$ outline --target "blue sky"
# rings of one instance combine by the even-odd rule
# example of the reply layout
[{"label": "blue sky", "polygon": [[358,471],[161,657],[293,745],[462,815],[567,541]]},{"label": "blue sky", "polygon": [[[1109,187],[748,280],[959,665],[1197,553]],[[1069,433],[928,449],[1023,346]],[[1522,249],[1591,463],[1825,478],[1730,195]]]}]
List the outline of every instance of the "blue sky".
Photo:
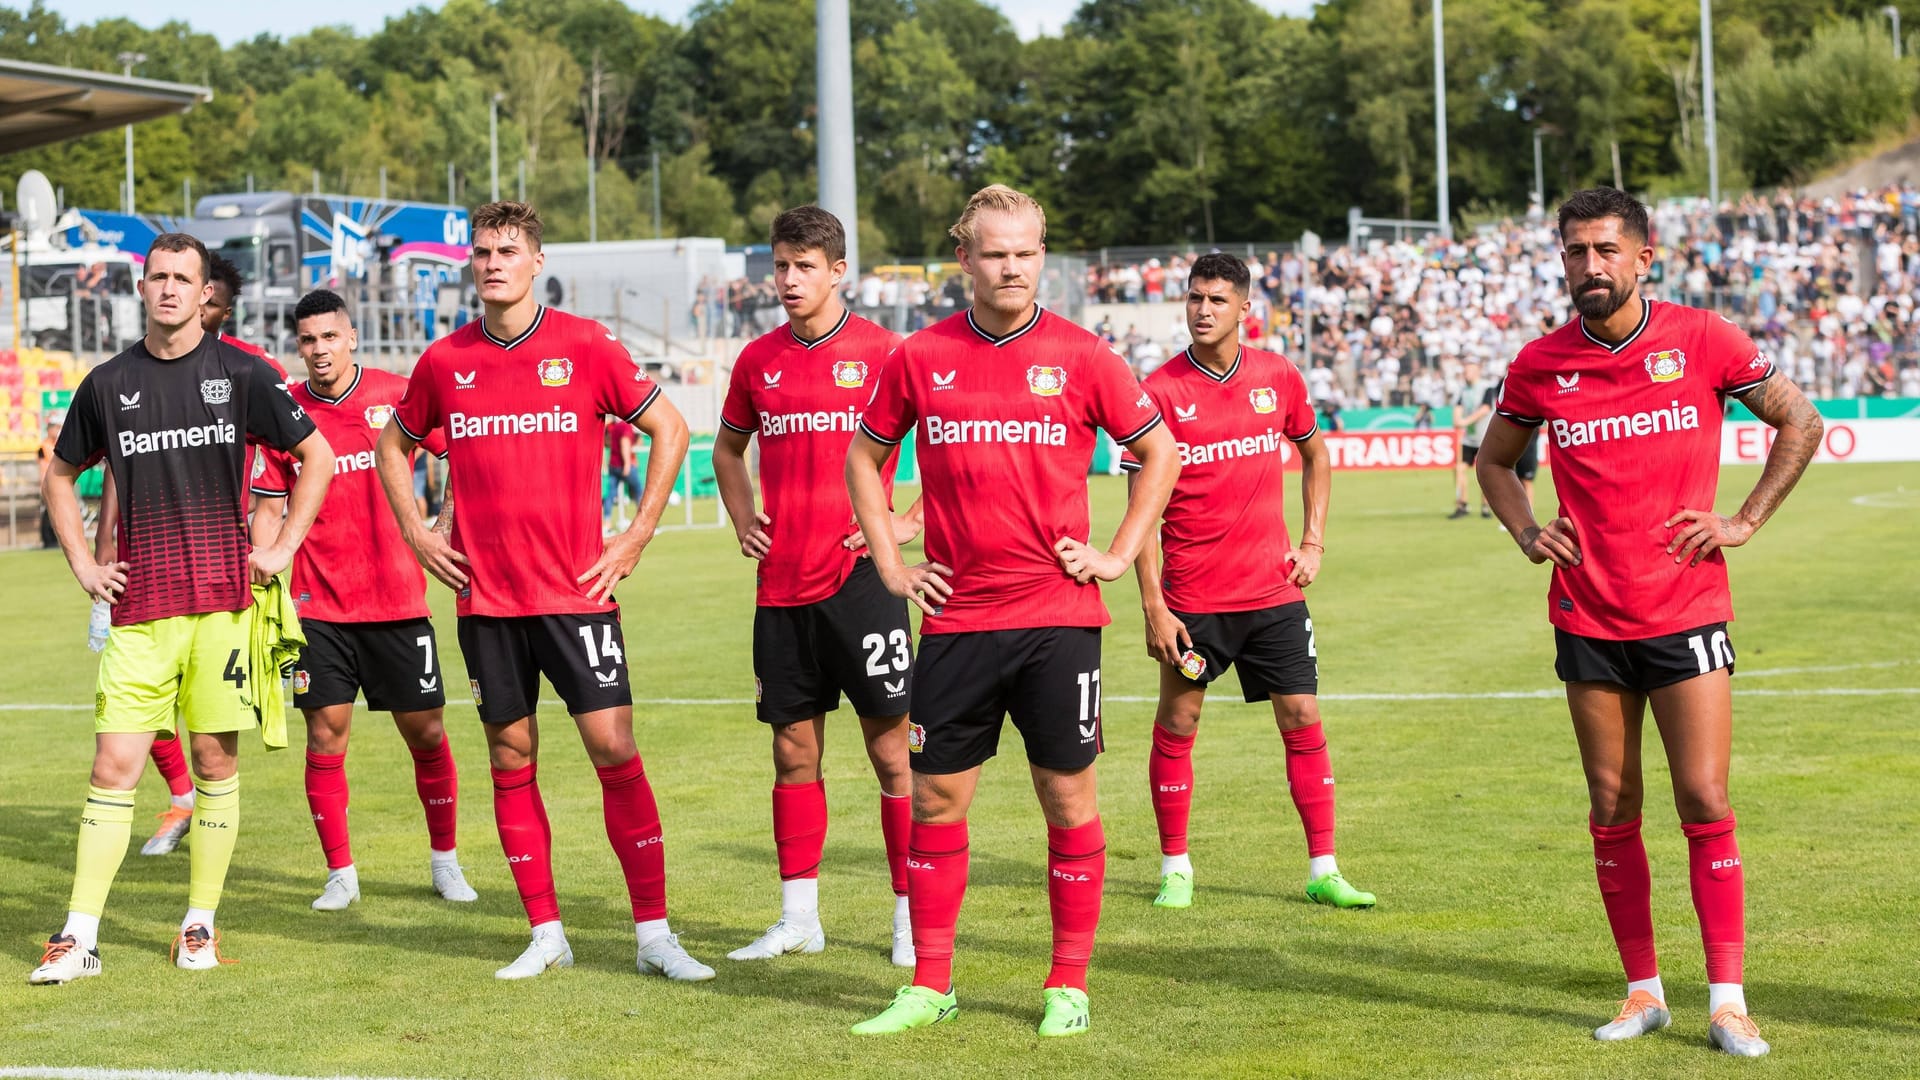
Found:
[{"label": "blue sky", "polygon": [[[421,0],[330,0],[323,4],[209,2],[205,0],[143,0],[131,14],[126,0],[51,0],[48,6],[72,23],[88,23],[104,17],[126,15],[143,25],[154,26],[179,18],[198,30],[214,33],[225,43],[248,39],[264,31],[287,37],[321,24],[347,23],[364,33],[376,29],[388,18],[418,4]],[[1078,0],[986,0],[1008,13],[1023,37],[1057,31],[1078,6]],[[693,7],[695,0],[629,0],[630,7],[678,21]],[[1258,0],[1273,11],[1302,15],[1311,9],[1315,0]]]}]

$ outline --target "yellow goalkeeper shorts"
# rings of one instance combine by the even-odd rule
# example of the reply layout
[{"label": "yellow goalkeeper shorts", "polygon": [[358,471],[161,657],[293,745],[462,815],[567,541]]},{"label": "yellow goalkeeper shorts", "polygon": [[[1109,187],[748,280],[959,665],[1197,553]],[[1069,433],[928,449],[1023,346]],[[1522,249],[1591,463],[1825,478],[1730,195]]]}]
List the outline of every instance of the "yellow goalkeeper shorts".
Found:
[{"label": "yellow goalkeeper shorts", "polygon": [[101,658],[95,699],[95,731],[125,733],[174,730],[176,709],[188,732],[219,733],[251,729],[257,723],[250,696],[250,610],[182,615],[113,628]]}]

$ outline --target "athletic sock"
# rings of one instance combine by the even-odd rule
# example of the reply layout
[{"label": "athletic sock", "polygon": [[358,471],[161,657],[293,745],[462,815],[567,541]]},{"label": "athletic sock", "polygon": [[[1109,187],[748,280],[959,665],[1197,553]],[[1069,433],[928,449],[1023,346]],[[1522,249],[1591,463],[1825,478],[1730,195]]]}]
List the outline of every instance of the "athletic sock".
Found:
[{"label": "athletic sock", "polygon": [[329,870],[353,864],[348,827],[349,788],[344,768],[345,754],[320,754],[310,750],[306,754],[305,778],[306,794],[313,820]]},{"label": "athletic sock", "polygon": [[1741,985],[1744,948],[1744,886],[1743,869],[1735,837],[1736,819],[1731,811],[1722,821],[1700,824],[1681,824],[1688,842],[1692,899],[1700,922],[1708,984]]},{"label": "athletic sock", "polygon": [[1151,798],[1163,856],[1184,855],[1188,850],[1188,833],[1193,781],[1191,751],[1198,733],[1181,736],[1172,733],[1156,724],[1153,728],[1148,773]]},{"label": "athletic sock", "polygon": [[537,784],[537,763],[513,770],[492,769],[496,826],[519,895],[533,928],[559,923],[560,915],[551,868],[551,830]]},{"label": "athletic sock", "polygon": [[880,815],[882,832],[893,892],[897,898],[904,899],[908,893],[907,852],[912,825],[911,799],[909,795],[892,795],[882,791],[880,799]]},{"label": "athletic sock", "polygon": [[908,855],[909,907],[916,962],[913,984],[946,993],[952,986],[951,970],[957,921],[966,890],[970,853],[967,821],[950,823],[912,822]]},{"label": "athletic sock", "polygon": [[633,918],[638,923],[667,919],[663,832],[655,798],[646,778],[641,758],[638,754],[623,764],[595,768],[602,787],[606,833],[616,853],[627,884]]},{"label": "athletic sock", "polygon": [[155,738],[150,750],[150,756],[157,770],[166,782],[171,796],[177,805],[190,806],[193,787],[182,745],[183,740],[176,736],[172,738]]},{"label": "athletic sock", "polygon": [[93,917],[97,934],[97,920],[103,913],[107,897],[125,855],[131,837],[135,792],[90,786],[79,821],[74,878],[68,907],[71,912]]},{"label": "athletic sock", "polygon": [[223,781],[195,777],[196,799],[189,864],[188,908],[206,911],[206,921],[211,929],[211,913],[218,907],[240,827],[240,782],[237,772]]},{"label": "athletic sock", "polygon": [[1309,725],[1280,732],[1286,749],[1285,764],[1290,794],[1302,821],[1310,857],[1334,855],[1335,813],[1334,781],[1322,724],[1317,721]]},{"label": "athletic sock", "polygon": [[817,917],[817,881],[828,823],[827,803],[823,780],[800,784],[775,784],[772,790],[772,822],[778,868],[782,883],[782,917]]},{"label": "athletic sock", "polygon": [[457,797],[457,773],[448,738],[443,738],[439,746],[426,750],[409,748],[414,761],[415,785],[425,816],[431,851],[453,851],[456,847]]},{"label": "athletic sock", "polygon": [[1659,978],[1651,909],[1651,885],[1649,864],[1641,833],[1642,818],[1638,817],[1629,822],[1604,827],[1590,821],[1597,876],[1606,916],[1629,983]]},{"label": "athletic sock", "polygon": [[88,950],[97,950],[100,916],[70,911],[60,936],[72,937],[81,949]]},{"label": "athletic sock", "polygon": [[182,933],[190,927],[197,925],[202,926],[211,934],[215,928],[215,909],[190,906],[179,925]]},{"label": "athletic sock", "polygon": [[1709,1010],[1710,1017],[1717,1013],[1724,1006],[1731,1005],[1741,1014],[1748,1013],[1742,985],[1738,983],[1729,983],[1709,982],[1710,997]]},{"label": "athletic sock", "polygon": [[1630,998],[1635,992],[1644,991],[1662,1003],[1665,1004],[1665,996],[1661,978],[1657,975],[1650,978],[1638,980],[1629,980],[1627,987],[1627,994]]},{"label": "athletic sock", "polygon": [[1106,844],[1099,816],[1072,829],[1048,825],[1049,901],[1052,919],[1052,965],[1043,987],[1070,987],[1084,992],[1087,988],[1087,972],[1099,920],[1106,865]]},{"label": "athletic sock", "polygon": [[1173,873],[1183,873],[1191,877],[1194,872],[1189,854],[1184,852],[1176,855],[1163,855],[1160,872],[1163,877]]}]

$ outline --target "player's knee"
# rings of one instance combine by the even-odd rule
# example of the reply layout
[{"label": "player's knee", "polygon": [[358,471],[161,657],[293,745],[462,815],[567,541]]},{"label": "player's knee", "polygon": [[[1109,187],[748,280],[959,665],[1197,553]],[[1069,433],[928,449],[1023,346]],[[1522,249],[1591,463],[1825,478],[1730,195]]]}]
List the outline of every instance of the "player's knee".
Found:
[{"label": "player's knee", "polygon": [[504,743],[495,743],[489,746],[489,759],[491,768],[498,771],[511,771],[524,768],[533,762],[533,757],[528,748]]},{"label": "player's knee", "polygon": [[1683,785],[1676,781],[1675,792],[1675,804],[1677,813],[1682,823],[1695,824],[1704,824],[1723,820],[1732,812],[1725,785],[1717,782],[1705,782]]},{"label": "player's knee", "polygon": [[1280,730],[1294,730],[1310,726],[1321,719],[1317,706],[1317,698],[1311,695],[1275,695],[1273,699],[1276,722]]},{"label": "player's knee", "polygon": [[1593,822],[1604,826],[1627,823],[1640,816],[1642,811],[1642,794],[1638,783],[1630,784],[1619,776],[1589,779],[1590,812]]},{"label": "player's knee", "polygon": [[772,754],[778,782],[784,784],[810,783],[820,778],[820,750],[813,736],[812,725],[804,721],[774,727],[772,739]]},{"label": "player's knee", "polygon": [[1188,738],[1195,734],[1200,718],[1200,711],[1196,708],[1190,708],[1180,705],[1162,706],[1156,714],[1155,724],[1172,735],[1182,738]]}]

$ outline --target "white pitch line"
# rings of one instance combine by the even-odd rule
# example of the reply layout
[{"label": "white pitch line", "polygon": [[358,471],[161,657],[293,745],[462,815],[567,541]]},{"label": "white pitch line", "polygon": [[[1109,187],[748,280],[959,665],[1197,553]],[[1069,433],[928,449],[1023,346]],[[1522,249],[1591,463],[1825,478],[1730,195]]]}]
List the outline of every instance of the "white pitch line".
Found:
[{"label": "white pitch line", "polygon": [[[1530,700],[1537,699],[1557,699],[1564,696],[1564,688],[1474,692],[1387,692],[1331,693],[1316,695],[1322,701],[1381,702]],[[1791,697],[1860,696],[1901,696],[1920,695],[1920,687],[1853,688],[1849,687],[1770,689],[1735,687],[1739,696]],[[634,706],[737,707],[755,704],[752,698],[659,698],[634,700]],[[94,706],[72,703],[0,703],[0,712],[87,711]],[[1157,696],[1107,695],[1102,700],[1119,703],[1157,703]],[[472,706],[472,701],[464,699],[448,699],[448,706]],[[9,1075],[0,1070],[0,1079]]]},{"label": "white pitch line", "polygon": [[291,1076],[280,1074],[253,1072],[172,1071],[147,1069],[119,1069],[88,1067],[0,1067],[0,1078],[30,1078],[34,1080],[404,1080],[404,1078],[350,1077],[337,1074],[327,1078]]},{"label": "white pitch line", "polygon": [[1825,673],[1858,670],[1881,670],[1913,665],[1920,662],[1920,660],[1909,660],[1787,667],[1757,670],[1738,670],[1735,679],[1768,677],[1812,673]]}]

